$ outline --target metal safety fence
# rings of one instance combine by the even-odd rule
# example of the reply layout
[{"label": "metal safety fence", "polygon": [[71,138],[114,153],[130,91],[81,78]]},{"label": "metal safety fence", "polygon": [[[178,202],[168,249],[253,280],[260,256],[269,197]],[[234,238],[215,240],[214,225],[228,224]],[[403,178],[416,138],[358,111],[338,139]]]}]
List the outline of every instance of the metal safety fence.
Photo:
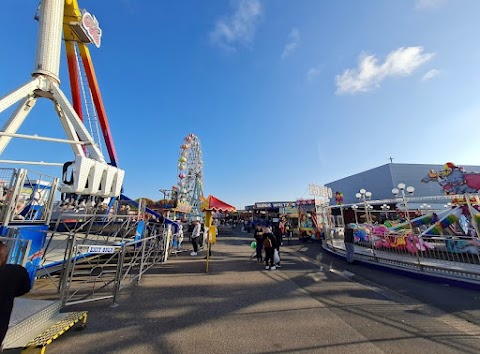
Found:
[{"label": "metal safety fence", "polygon": [[0,221],[3,226],[7,226],[11,223],[20,224],[41,224],[48,223],[51,215],[53,204],[54,193],[58,184],[58,178],[57,178],[33,171],[28,171],[24,169],[0,168]]},{"label": "metal safety fence", "polygon": [[31,244],[31,240],[23,239],[17,237],[19,233],[18,229],[9,229],[5,236],[0,237],[0,242],[3,242],[6,246],[8,251],[7,260],[7,264],[18,264],[24,266],[26,265],[28,259],[28,255],[30,251]]},{"label": "metal safety fence", "polygon": [[167,261],[173,232],[168,227],[153,235],[119,243],[99,242],[87,244],[75,239],[74,234],[69,242],[71,246],[62,272],[60,284],[60,293],[63,307],[80,303],[100,300],[111,299],[113,305],[117,304],[120,290],[129,285],[140,282],[143,274],[155,265]]},{"label": "metal safety fence", "polygon": [[[355,259],[365,262],[377,264],[388,267],[452,279],[476,284],[480,284],[480,239],[469,237],[440,235],[436,236],[421,236],[413,234],[403,235],[387,235],[380,236],[375,235],[363,240],[356,240],[355,245]],[[344,237],[342,228],[326,230],[323,247],[329,251],[341,255],[345,255]]]}]

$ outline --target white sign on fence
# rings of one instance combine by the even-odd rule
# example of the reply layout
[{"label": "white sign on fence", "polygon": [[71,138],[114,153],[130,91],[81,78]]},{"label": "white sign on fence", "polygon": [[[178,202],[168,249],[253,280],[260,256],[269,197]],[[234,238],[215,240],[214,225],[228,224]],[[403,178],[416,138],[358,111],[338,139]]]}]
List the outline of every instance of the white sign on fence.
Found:
[{"label": "white sign on fence", "polygon": [[115,253],[115,247],[113,246],[88,246],[88,253],[103,254],[111,254]]}]

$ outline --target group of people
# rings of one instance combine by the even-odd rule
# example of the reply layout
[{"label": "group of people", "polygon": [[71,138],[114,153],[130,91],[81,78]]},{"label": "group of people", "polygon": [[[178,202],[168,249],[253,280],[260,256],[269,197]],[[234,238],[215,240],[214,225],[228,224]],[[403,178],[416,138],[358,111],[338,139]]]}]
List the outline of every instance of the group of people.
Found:
[{"label": "group of people", "polygon": [[[198,249],[203,247],[207,242],[208,238],[208,234],[209,232],[204,223],[200,223],[200,221],[196,220],[194,220],[191,226],[193,227],[191,233],[190,239],[192,244],[193,250],[190,254],[190,256],[197,256],[198,254]],[[209,258],[211,255],[211,248],[209,248]]]},{"label": "group of people", "polygon": [[[179,227],[177,232],[174,236],[174,244],[178,250],[176,251],[181,251],[182,244],[184,237],[188,237],[191,243],[193,249],[190,254],[190,256],[197,256],[200,249],[207,245],[209,234],[209,229],[204,225],[206,224],[198,220],[194,220],[188,224],[186,230],[184,230],[184,225],[179,222]],[[211,256],[211,247],[209,250],[209,256]],[[212,223],[216,225],[216,222]]]},{"label": "group of people", "polygon": [[274,234],[271,226],[265,226],[257,225],[254,232],[254,236],[256,243],[256,254],[257,262],[261,263],[265,260],[265,269],[270,270],[275,270],[280,267],[280,247],[282,243],[282,234],[280,233]]}]

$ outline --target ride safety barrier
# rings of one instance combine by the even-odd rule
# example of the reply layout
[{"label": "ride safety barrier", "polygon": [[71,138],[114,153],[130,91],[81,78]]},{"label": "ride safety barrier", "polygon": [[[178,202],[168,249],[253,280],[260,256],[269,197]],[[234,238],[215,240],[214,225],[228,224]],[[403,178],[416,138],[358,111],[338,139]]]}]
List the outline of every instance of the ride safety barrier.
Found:
[{"label": "ride safety barrier", "polygon": [[[393,235],[375,235],[355,241],[355,260],[363,262],[415,273],[451,280],[458,282],[480,285],[480,240],[472,237],[437,235],[419,235],[415,234]],[[325,231],[325,238],[322,242],[323,248],[330,252],[341,256],[345,256],[345,247],[343,239],[343,228],[336,228]]]}]

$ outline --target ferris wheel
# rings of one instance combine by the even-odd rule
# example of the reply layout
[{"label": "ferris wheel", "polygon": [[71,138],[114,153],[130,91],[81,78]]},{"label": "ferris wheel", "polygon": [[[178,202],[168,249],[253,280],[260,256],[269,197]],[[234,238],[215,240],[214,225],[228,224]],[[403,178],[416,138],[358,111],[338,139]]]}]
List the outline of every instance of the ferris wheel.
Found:
[{"label": "ferris wheel", "polygon": [[188,214],[189,219],[193,219],[202,216],[200,208],[201,199],[203,198],[203,166],[202,153],[200,141],[197,136],[191,133],[185,137],[180,148],[178,163],[178,176],[179,198],[180,203],[191,207],[190,211]]}]

